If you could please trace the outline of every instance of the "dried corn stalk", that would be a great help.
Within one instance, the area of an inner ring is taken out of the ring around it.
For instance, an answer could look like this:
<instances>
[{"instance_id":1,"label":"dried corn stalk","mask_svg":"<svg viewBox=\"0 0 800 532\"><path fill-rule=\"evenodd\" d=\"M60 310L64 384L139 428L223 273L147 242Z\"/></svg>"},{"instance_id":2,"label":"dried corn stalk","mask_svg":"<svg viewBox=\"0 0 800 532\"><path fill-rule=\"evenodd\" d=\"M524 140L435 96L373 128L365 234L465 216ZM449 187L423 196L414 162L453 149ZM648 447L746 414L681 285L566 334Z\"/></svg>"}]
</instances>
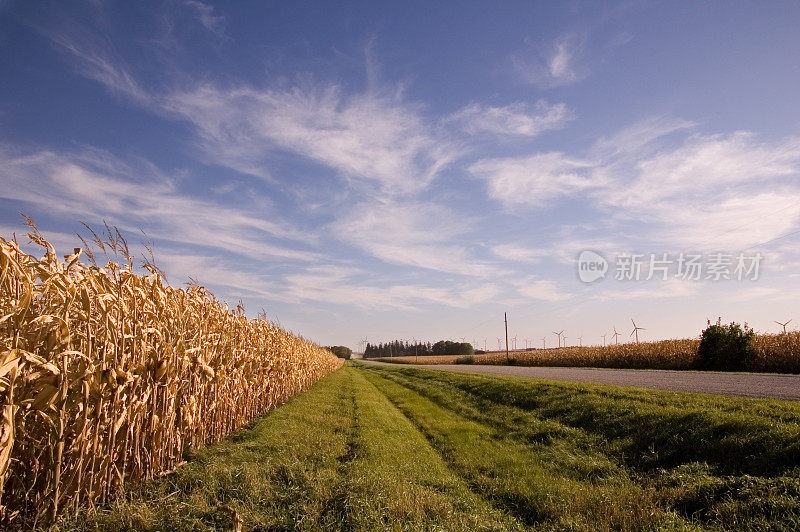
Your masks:
<instances>
[{"instance_id":1,"label":"dried corn stalk","mask_svg":"<svg viewBox=\"0 0 800 532\"><path fill-rule=\"evenodd\" d=\"M149 479L182 463L184 451L217 441L304 389L343 363L329 352L266 321L248 319L241 308L231 311L200 286L177 289L164 284L158 274L143 276L111 262L103 268L81 264L79 251L59 262L52 246L36 233L29 237L46 250L42 259L23 253L15 242L0 238L0 504L0 524L25 526L53 518L61 512L82 505L93 505L118 494L126 483Z\"/></svg>"}]
</instances>

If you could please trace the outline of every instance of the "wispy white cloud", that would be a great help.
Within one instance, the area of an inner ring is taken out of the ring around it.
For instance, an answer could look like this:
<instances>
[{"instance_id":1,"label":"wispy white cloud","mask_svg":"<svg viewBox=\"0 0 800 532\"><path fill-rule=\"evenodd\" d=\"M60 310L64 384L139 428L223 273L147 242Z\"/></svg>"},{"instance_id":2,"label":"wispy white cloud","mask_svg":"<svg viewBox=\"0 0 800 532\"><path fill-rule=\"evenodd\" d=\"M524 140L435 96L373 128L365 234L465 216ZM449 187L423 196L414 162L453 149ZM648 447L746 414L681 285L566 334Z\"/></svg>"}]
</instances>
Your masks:
<instances>
[{"instance_id":1,"label":"wispy white cloud","mask_svg":"<svg viewBox=\"0 0 800 532\"><path fill-rule=\"evenodd\" d=\"M224 16L214 14L214 7L198 0L184 0L183 4L189 8L195 11L201 24L208 30L219 35L223 35L225 30L226 20Z\"/></svg>"},{"instance_id":2,"label":"wispy white cloud","mask_svg":"<svg viewBox=\"0 0 800 532\"><path fill-rule=\"evenodd\" d=\"M260 296L273 301L280 292L281 286L279 279L273 274L256 271L243 268L240 260L232 260L224 255L208 254L200 254L190 248L181 252L169 251L158 253L157 258L157 264L166 274L173 285L188 281L192 279L215 291L220 289L229 297L236 297L241 298L254 296Z\"/></svg>"},{"instance_id":3,"label":"wispy white cloud","mask_svg":"<svg viewBox=\"0 0 800 532\"><path fill-rule=\"evenodd\" d=\"M512 243L501 244L493 245L490 249L495 256L508 261L530 263L536 263L547 257L552 257L553 253L548 250L533 248L523 245Z\"/></svg>"},{"instance_id":4,"label":"wispy white cloud","mask_svg":"<svg viewBox=\"0 0 800 532\"><path fill-rule=\"evenodd\" d=\"M586 68L582 65L581 58L586 38L577 34L566 34L544 46L534 46L529 43L522 49L511 55L511 61L517 73L523 81L545 89L566 85L584 79L588 73Z\"/></svg>"},{"instance_id":5,"label":"wispy white cloud","mask_svg":"<svg viewBox=\"0 0 800 532\"><path fill-rule=\"evenodd\" d=\"M641 160L635 165L638 172L634 182L633 195L648 203L665 199L674 199L679 195L685 200L687 192L693 191L696 196L706 195L710 189L727 189L735 195L739 190L730 190L732 186L741 185L749 188L782 178L797 175L800 168L800 138L789 138L771 143L759 142L753 133L741 131L727 135L692 136L678 149L658 153L647 159Z\"/></svg>"},{"instance_id":6,"label":"wispy white cloud","mask_svg":"<svg viewBox=\"0 0 800 532\"><path fill-rule=\"evenodd\" d=\"M787 290L784 288L777 288L773 286L751 286L745 285L743 286L737 286L737 290L730 292L721 298L728 302L750 302L761 301L768 299L772 301L791 298L796 300L798 293L796 290Z\"/></svg>"},{"instance_id":7,"label":"wispy white cloud","mask_svg":"<svg viewBox=\"0 0 800 532\"><path fill-rule=\"evenodd\" d=\"M674 278L670 278L666 281L662 281L647 283L640 283L636 285L625 285L605 289L593 295L592 299L603 301L613 301L637 299L654 299L677 298L692 296L698 294L704 286L702 283L694 281L686 281Z\"/></svg>"},{"instance_id":8,"label":"wispy white cloud","mask_svg":"<svg viewBox=\"0 0 800 532\"><path fill-rule=\"evenodd\" d=\"M191 90L170 94L163 99L163 108L196 125L204 152L217 162L248 173L264 176L268 173L268 158L279 150L295 153L337 170L346 178L377 183L382 190L391 193L410 193L425 187L457 154L449 143L437 137L422 117L417 107L402 101L398 95L362 94L344 96L340 87L330 86L321 89L310 86L283 90L246 87L223 89L209 84Z\"/></svg>"},{"instance_id":9,"label":"wispy white cloud","mask_svg":"<svg viewBox=\"0 0 800 532\"><path fill-rule=\"evenodd\" d=\"M541 260L573 267L580 253L585 250L601 252L607 259L626 251L620 238L625 235L613 234L604 234L602 227L591 228L594 233L600 233L604 236L591 236L586 227L563 227L555 234L550 234L545 244L538 247L524 247L516 252L521 256L520 260L527 256L533 261L533 257L541 257ZM506 245L497 245L493 249L505 249ZM518 244L512 244L512 257L514 253L513 249Z\"/></svg>"},{"instance_id":10,"label":"wispy white cloud","mask_svg":"<svg viewBox=\"0 0 800 532\"><path fill-rule=\"evenodd\" d=\"M606 190L598 201L606 205L622 218L639 219L656 226L658 240L687 245L702 244L724 248L743 248L774 238L796 226L800 217L800 138L786 138L771 142L760 141L753 133L737 132L729 135L692 135L677 148L665 149L641 158L626 168L616 166L614 187ZM610 173L601 164L600 172Z\"/></svg>"},{"instance_id":11,"label":"wispy white cloud","mask_svg":"<svg viewBox=\"0 0 800 532\"><path fill-rule=\"evenodd\" d=\"M365 271L357 268L332 264L323 264L300 267L290 273L280 274L249 271L239 262L233 262L221 256L217 257L182 253L159 254L159 263L173 282L191 277L207 286L233 297L245 298L258 297L268 301L292 304L322 303L371 310L418 310L421 305L433 304L456 308L467 308L491 299L499 293L499 287L491 282L458 284L450 287L434 287L418 284L395 283L388 285L365 281Z\"/></svg>"},{"instance_id":12,"label":"wispy white cloud","mask_svg":"<svg viewBox=\"0 0 800 532\"><path fill-rule=\"evenodd\" d=\"M797 226L800 218L800 139L793 137L764 142L751 132L737 132L726 135L692 135L694 124L684 120L657 118L632 125L609 137L601 139L588 149L585 157L578 158L559 152L549 152L528 156L478 160L468 168L474 176L487 182L488 195L512 210L527 207L540 208L560 197L571 197L584 202L586 208L597 213L595 230L636 224L636 231L628 231L641 243L686 247L705 245L726 249L742 249L779 236Z\"/></svg>"},{"instance_id":13,"label":"wispy white cloud","mask_svg":"<svg viewBox=\"0 0 800 532\"><path fill-rule=\"evenodd\" d=\"M338 269L314 268L305 271L285 276L284 296L291 301L312 301L351 305L356 307L368 309L397 309L412 310L423 304L435 304L458 308L467 308L484 302L496 296L499 290L497 286L491 283L458 285L450 287L434 287L422 285L395 283L388 286L378 286L368 283Z\"/></svg>"},{"instance_id":14,"label":"wispy white cloud","mask_svg":"<svg viewBox=\"0 0 800 532\"><path fill-rule=\"evenodd\" d=\"M0 147L0 169L5 185L0 191L0 197L23 202L49 212L60 212L72 218L95 222L106 219L123 228L133 231L145 225L151 237L180 243L219 249L253 257L279 257L286 260L309 261L319 258L316 253L302 249L313 242L313 238L280 221L275 214L263 211L253 212L245 206L229 207L181 193L177 181L145 161L125 162L105 152L87 148L73 153L42 151L24 153L8 145Z\"/></svg>"},{"instance_id":15,"label":"wispy white cloud","mask_svg":"<svg viewBox=\"0 0 800 532\"><path fill-rule=\"evenodd\" d=\"M70 56L81 74L102 84L110 90L157 114L185 121L192 125L203 160L266 179L271 179L271 160L279 153L295 154L338 171L346 179L376 186L387 194L405 194L420 191L458 156L458 149L424 115L422 107L404 100L402 87L387 87L381 90L373 79L367 92L348 93L336 83L319 84L308 78L291 86L258 86L244 83L224 84L206 80L200 81L176 72L167 72L160 79L174 80L159 86L145 86L115 49L110 40L88 28L81 31L72 28L60 30L45 29L41 30L58 48ZM205 27L218 31L225 19L214 15L212 6L193 0L186 0L183 4L196 12Z\"/></svg>"},{"instance_id":16,"label":"wispy white cloud","mask_svg":"<svg viewBox=\"0 0 800 532\"><path fill-rule=\"evenodd\" d=\"M548 104L545 100L540 100L533 106L523 102L519 102L500 107L490 106L472 103L449 117L446 121L459 124L464 131L472 135L483 133L489 133L498 135L534 137L548 130L556 130L565 127L576 115L564 103Z\"/></svg>"},{"instance_id":17,"label":"wispy white cloud","mask_svg":"<svg viewBox=\"0 0 800 532\"><path fill-rule=\"evenodd\" d=\"M562 289L556 282L551 280L539 279L532 277L528 277L514 281L514 285L516 285L518 294L526 298L530 299L553 302L565 300L571 298L572 294Z\"/></svg>"},{"instance_id":18,"label":"wispy white cloud","mask_svg":"<svg viewBox=\"0 0 800 532\"><path fill-rule=\"evenodd\" d=\"M148 105L151 97L147 90L141 85L123 59L119 55L110 39L97 32L87 31L76 31L72 28L40 30L56 45L56 48L72 57L80 74L88 78L99 82L115 95L129 99L141 105Z\"/></svg>"},{"instance_id":19,"label":"wispy white cloud","mask_svg":"<svg viewBox=\"0 0 800 532\"><path fill-rule=\"evenodd\" d=\"M386 262L413 266L438 271L481 277L485 277L498 273L497 268L475 258L467 245L458 242L465 240L470 229L469 222L465 217L437 204L428 202L370 202L354 206L350 213L332 224L331 229L336 237Z\"/></svg>"},{"instance_id":20,"label":"wispy white cloud","mask_svg":"<svg viewBox=\"0 0 800 532\"><path fill-rule=\"evenodd\" d=\"M575 77L575 73L572 69L571 63L574 52L564 41L555 43L555 48L554 52L550 57L547 65L550 76L556 80L572 81Z\"/></svg>"},{"instance_id":21,"label":"wispy white cloud","mask_svg":"<svg viewBox=\"0 0 800 532\"><path fill-rule=\"evenodd\" d=\"M561 152L548 152L526 157L518 157L483 159L469 166L468 170L473 176L487 181L489 196L512 208L519 206L541 206L560 196L569 196L602 185L590 177L592 162L570 157Z\"/></svg>"},{"instance_id":22,"label":"wispy white cloud","mask_svg":"<svg viewBox=\"0 0 800 532\"><path fill-rule=\"evenodd\" d=\"M742 197L729 197L703 202L682 203L678 201L667 201L651 205L649 223L657 224L651 239L686 248L696 248L701 245L705 249L736 251L765 243L796 228L800 219L800 189L788 189L778 193L765 193ZM633 213L629 211L625 216L632 217Z\"/></svg>"},{"instance_id":23,"label":"wispy white cloud","mask_svg":"<svg viewBox=\"0 0 800 532\"><path fill-rule=\"evenodd\" d=\"M654 116L636 122L597 140L589 149L589 158L601 162L605 166L609 166L613 163L622 163L633 164L645 157L667 147L665 144L667 139L676 134L684 135L696 127L697 123L683 119L665 116Z\"/></svg>"}]
</instances>

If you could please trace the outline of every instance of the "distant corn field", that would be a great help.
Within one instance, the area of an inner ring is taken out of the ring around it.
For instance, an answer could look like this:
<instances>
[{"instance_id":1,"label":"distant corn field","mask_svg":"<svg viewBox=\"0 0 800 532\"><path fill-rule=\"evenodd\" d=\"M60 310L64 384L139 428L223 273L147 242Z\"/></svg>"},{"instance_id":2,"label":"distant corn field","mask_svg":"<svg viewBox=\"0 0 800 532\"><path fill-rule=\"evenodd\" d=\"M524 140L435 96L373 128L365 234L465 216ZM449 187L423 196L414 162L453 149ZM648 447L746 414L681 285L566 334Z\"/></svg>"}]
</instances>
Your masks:
<instances>
[{"instance_id":1,"label":"distant corn field","mask_svg":"<svg viewBox=\"0 0 800 532\"><path fill-rule=\"evenodd\" d=\"M52 246L36 232L28 236L46 251L42 259L23 253L15 242L0 238L0 509L2 525L30 526L51 520L61 512L101 503L120 493L126 483L150 479L181 464L184 452L219 440L304 389L344 362L329 352L266 321L247 319L241 306L232 311L197 284L182 289L166 286L151 266L151 275L137 275L130 264L121 266L110 261L104 269L79 263L80 250L60 262Z\"/></svg>"},{"instance_id":2,"label":"distant corn field","mask_svg":"<svg viewBox=\"0 0 800 532\"><path fill-rule=\"evenodd\" d=\"M700 339L679 339L651 342L615 344L604 346L571 347L517 351L509 352L513 364L525 366L551 366L681 370L694 368ZM746 370L759 372L800 373L800 330L775 335L765 334L756 335L754 341L755 359ZM506 364L506 353L502 351L465 357L449 356L431 356L419 357L419 363L434 364L468 363L498 365ZM399 363L416 363L415 357L408 356L382 359Z\"/></svg>"}]
</instances>

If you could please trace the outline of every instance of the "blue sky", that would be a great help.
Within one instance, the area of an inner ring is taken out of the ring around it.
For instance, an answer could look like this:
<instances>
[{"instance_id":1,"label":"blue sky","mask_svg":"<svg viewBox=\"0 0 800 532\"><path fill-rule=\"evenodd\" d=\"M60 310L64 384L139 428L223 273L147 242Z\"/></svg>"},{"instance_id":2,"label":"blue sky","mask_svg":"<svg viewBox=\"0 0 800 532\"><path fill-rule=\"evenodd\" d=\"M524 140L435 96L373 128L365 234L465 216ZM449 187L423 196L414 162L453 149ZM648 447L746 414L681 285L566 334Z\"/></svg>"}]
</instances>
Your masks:
<instances>
[{"instance_id":1,"label":"blue sky","mask_svg":"<svg viewBox=\"0 0 800 532\"><path fill-rule=\"evenodd\" d=\"M40 2L0 1L0 234L24 233L17 211L26 212L64 253L76 245L81 222L117 224L136 245L140 228L154 240L157 260L173 285L196 277L227 302L241 299L252 316L262 309L286 327L322 343L357 346L359 340L463 338L496 347L505 310L518 346L556 343L551 331L565 329L568 343L597 343L615 327L627 338L634 318L646 339L695 336L708 318L745 321L765 332L798 314L800 203L800 31L800 5L794 2L451 2L351 2L335 5L325 2ZM682 253L762 256L757 280L681 279L671 269L666 279L616 280L614 276L620 254L676 258ZM608 276L588 285L578 279L576 259L582 250L594 250L610 261Z\"/></svg>"}]
</instances>

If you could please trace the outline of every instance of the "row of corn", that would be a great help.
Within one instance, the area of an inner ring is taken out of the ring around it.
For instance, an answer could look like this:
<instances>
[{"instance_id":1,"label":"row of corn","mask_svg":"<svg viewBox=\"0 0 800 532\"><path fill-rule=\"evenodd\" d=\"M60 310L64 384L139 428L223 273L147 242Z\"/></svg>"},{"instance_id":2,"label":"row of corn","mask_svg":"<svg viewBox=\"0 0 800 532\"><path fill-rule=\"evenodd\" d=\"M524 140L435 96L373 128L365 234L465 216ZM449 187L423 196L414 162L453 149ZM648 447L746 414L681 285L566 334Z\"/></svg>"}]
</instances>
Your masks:
<instances>
[{"instance_id":1,"label":"row of corn","mask_svg":"<svg viewBox=\"0 0 800 532\"><path fill-rule=\"evenodd\" d=\"M700 339L676 339L651 342L613 344L604 346L568 347L519 351L511 351L509 357L516 365L531 366L601 367L616 368L665 369L683 370L695 368ZM753 341L754 358L745 369L758 372L800 373L800 330L777 334L756 334ZM392 362L405 363L446 364L461 362L466 358L473 364L504 364L508 362L505 352L494 352L466 357L444 356L408 357L394 357Z\"/></svg>"},{"instance_id":2,"label":"row of corn","mask_svg":"<svg viewBox=\"0 0 800 532\"><path fill-rule=\"evenodd\" d=\"M232 311L197 284L178 289L166 285L154 270L151 275L138 275L129 267L109 262L103 269L80 262L80 250L60 261L51 245L37 234L28 235L46 251L42 259L22 252L16 242L0 239L0 525L30 526L52 520L62 512L103 503L119 493L129 483L152 478L180 465L186 450L218 441L342 365L342 361L323 349L264 320L248 320L241 305Z\"/></svg>"}]
</instances>

